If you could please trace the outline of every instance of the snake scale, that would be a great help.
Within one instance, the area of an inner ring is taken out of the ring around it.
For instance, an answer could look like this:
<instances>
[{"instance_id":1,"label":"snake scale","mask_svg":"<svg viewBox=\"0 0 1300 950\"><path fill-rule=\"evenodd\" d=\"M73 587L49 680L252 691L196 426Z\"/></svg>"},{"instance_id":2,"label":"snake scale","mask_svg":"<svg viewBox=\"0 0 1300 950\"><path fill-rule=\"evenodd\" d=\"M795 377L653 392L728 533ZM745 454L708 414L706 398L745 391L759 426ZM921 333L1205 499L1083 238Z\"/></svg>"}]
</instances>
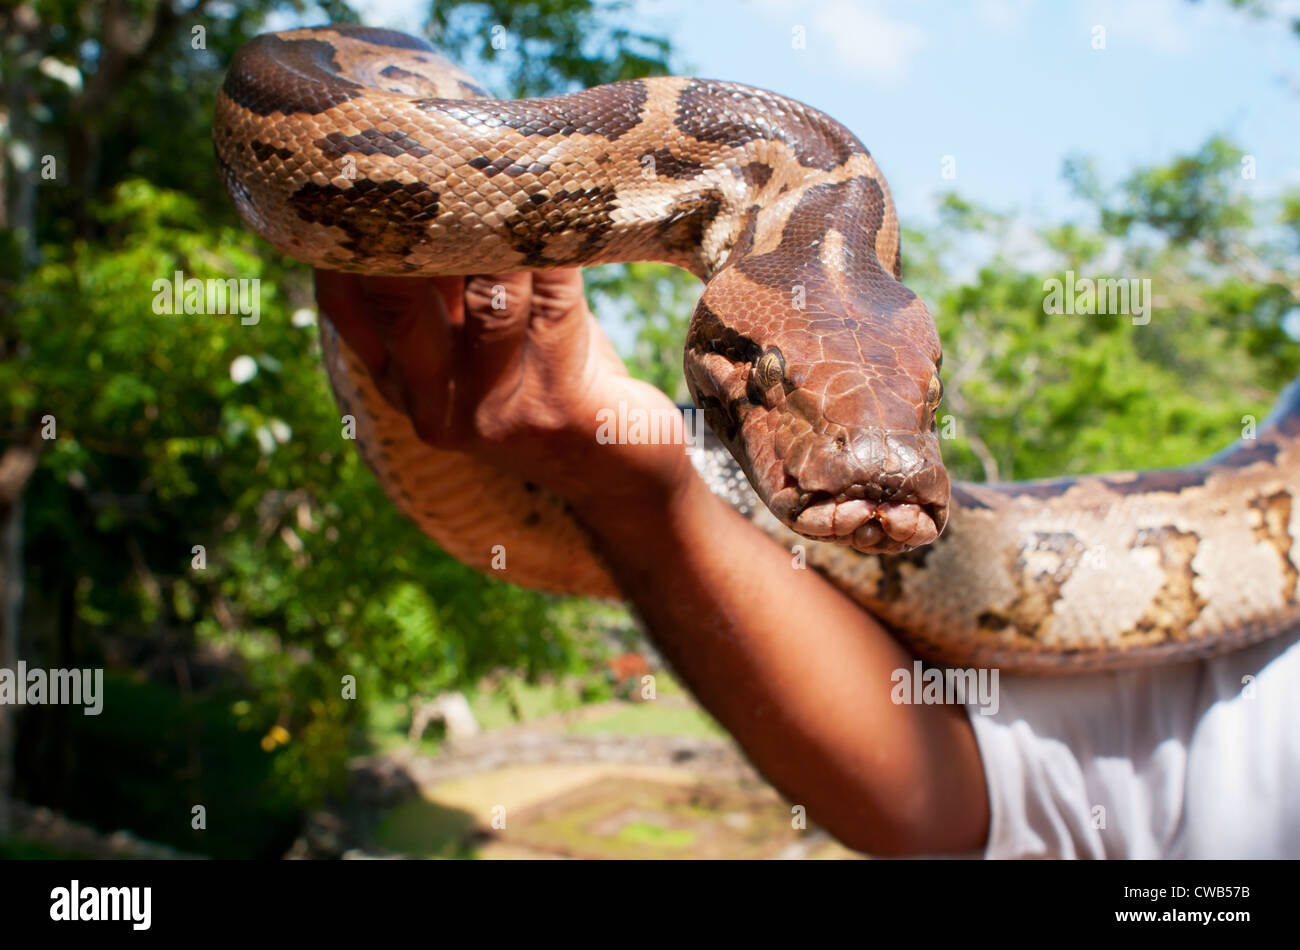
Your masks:
<instances>
[{"instance_id":1,"label":"snake scale","mask_svg":"<svg viewBox=\"0 0 1300 950\"><path fill-rule=\"evenodd\" d=\"M703 447L694 457L713 485L771 535L883 621L918 654L934 662L1036 673L1091 672L1210 656L1275 635L1300 623L1296 589L1300 556L1300 388L1292 387L1256 437L1190 468L1023 483L951 485L941 461L934 415L942 395L940 342L924 304L900 282L899 225L886 182L866 148L840 123L798 102L738 84L672 77L620 82L559 96L515 101L496 100L423 40L386 30L337 25L260 36L235 55L219 97L214 132L217 162L244 221L281 251L321 268L389 275L451 275L646 260L684 267L707 283L688 330L683 364L692 396L726 454ZM324 355L338 401L356 419L358 446L392 501L451 554L486 571L499 544L509 553L504 578L540 589L614 597L618 589L559 500L515 475L421 443L406 417L385 404L357 356L323 320Z\"/></svg>"}]
</instances>

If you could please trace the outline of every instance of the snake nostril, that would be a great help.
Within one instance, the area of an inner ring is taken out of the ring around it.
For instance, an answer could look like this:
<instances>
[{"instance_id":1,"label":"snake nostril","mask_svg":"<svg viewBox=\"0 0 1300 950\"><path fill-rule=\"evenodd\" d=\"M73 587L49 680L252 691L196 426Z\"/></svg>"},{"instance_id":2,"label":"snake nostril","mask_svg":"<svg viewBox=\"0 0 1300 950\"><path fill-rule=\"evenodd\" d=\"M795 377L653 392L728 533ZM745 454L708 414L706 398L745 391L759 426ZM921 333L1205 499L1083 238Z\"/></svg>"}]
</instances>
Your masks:
<instances>
[{"instance_id":1,"label":"snake nostril","mask_svg":"<svg viewBox=\"0 0 1300 950\"><path fill-rule=\"evenodd\" d=\"M884 472L878 478L878 484L882 494L882 500L889 501L896 500L901 493L904 486L908 481L902 472Z\"/></svg>"},{"instance_id":2,"label":"snake nostril","mask_svg":"<svg viewBox=\"0 0 1300 950\"><path fill-rule=\"evenodd\" d=\"M929 506L936 493L931 490L935 482L934 469L926 468L919 471L905 472L881 472L863 486L866 499L879 503L918 503Z\"/></svg>"}]
</instances>

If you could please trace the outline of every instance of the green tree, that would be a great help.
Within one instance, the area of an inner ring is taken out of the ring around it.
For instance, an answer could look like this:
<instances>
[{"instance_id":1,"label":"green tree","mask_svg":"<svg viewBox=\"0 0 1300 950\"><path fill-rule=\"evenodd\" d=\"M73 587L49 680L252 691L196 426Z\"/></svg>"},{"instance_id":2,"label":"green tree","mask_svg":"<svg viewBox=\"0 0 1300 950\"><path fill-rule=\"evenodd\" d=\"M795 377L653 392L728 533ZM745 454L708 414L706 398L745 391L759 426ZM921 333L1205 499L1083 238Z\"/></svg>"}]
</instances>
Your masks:
<instances>
[{"instance_id":1,"label":"green tree","mask_svg":"<svg viewBox=\"0 0 1300 950\"><path fill-rule=\"evenodd\" d=\"M254 779L278 796L307 805L340 784L371 700L470 686L493 668L507 666L530 675L586 668L594 610L495 582L448 558L395 512L345 438L320 362L308 273L243 231L213 167L209 127L216 93L230 56L276 12L318 19L304 3L272 0L32 0L1 10L0 127L5 129L0 238L7 268L0 277L0 528L5 599L0 610L0 665L16 656L64 667L99 665L149 672L192 706L222 700L224 724L271 749ZM504 51L489 64L505 89L551 90L666 69L666 42L617 27L623 4L550 0L514 7L457 2L436 4L430 22L456 41L448 49L470 55L500 21L530 37L527 57ZM98 807L72 791L96 762L89 748L70 758L51 739L81 726L53 708L27 741L21 789L72 810ZM247 326L237 317L158 314L155 284L175 274L260 281L261 320ZM159 768L155 782L194 802L211 796L221 770L203 762L212 738L195 732ZM240 672L238 696L207 672L215 655ZM202 847L185 815L172 816L174 843ZM25 637L18 641L16 580L26 564ZM137 813L133 823L168 838L163 817ZM348 4L321 4L332 20L356 19ZM0 763L9 763L7 716L0 723ZM358 701L343 698L342 677L356 677ZM0 802L7 802L9 774L0 764ZM101 777L119 770L99 760Z\"/></svg>"},{"instance_id":2,"label":"green tree","mask_svg":"<svg viewBox=\"0 0 1300 950\"><path fill-rule=\"evenodd\" d=\"M1014 479L1187 463L1239 438L1244 415L1260 416L1300 365L1300 353L1288 321L1300 300L1300 285L1294 278L1296 193L1260 197L1253 179L1243 173L1242 152L1226 140L1214 136L1195 152L1159 166L1138 169L1121 182L1104 185L1084 158L1067 162L1064 174L1091 209L1085 220L1038 227L1034 269L1025 268L1024 236L1012 237L1013 220L946 195L939 229L932 235L907 235L907 281L931 303L945 346L946 410L954 416L955 437L945 449L949 465L966 478ZM1071 315L1047 312L1045 280L1064 279L1071 270L1078 277L1150 280L1150 322L1126 314ZM992 247L972 279L953 281L952 249L981 245Z\"/></svg>"}]
</instances>

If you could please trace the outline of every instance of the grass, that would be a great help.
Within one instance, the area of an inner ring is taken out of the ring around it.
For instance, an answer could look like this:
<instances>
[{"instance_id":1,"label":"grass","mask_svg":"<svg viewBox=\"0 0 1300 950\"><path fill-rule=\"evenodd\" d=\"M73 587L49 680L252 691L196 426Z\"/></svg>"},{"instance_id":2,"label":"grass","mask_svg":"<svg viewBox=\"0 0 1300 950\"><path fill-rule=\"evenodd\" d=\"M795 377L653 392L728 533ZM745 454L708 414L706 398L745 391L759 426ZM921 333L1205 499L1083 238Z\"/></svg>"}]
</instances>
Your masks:
<instances>
[{"instance_id":1,"label":"grass","mask_svg":"<svg viewBox=\"0 0 1300 950\"><path fill-rule=\"evenodd\" d=\"M472 842L475 823L473 816L464 811L435 804L417 796L399 804L385 814L376 827L375 838L378 844L389 852L424 858L473 858L478 856Z\"/></svg>"},{"instance_id":2,"label":"grass","mask_svg":"<svg viewBox=\"0 0 1300 950\"><path fill-rule=\"evenodd\" d=\"M688 857L711 858L758 858L772 856L793 839L784 805L765 796L756 796L728 783L684 787L642 779L610 777L584 786L543 805L508 833L509 839L530 849L587 858L670 859ZM743 819L739 824L727 819L734 815Z\"/></svg>"},{"instance_id":3,"label":"grass","mask_svg":"<svg viewBox=\"0 0 1300 950\"><path fill-rule=\"evenodd\" d=\"M474 717L483 731L490 732L576 710L585 705L578 687L571 682L553 682L529 683L519 677L502 677L495 688L476 691L467 696ZM369 703L369 729L376 747L385 750L407 745L411 716L408 703L392 700L380 700ZM432 723L419 744L419 751L435 755L441 746L440 730ZM680 688L672 684L669 689L680 695Z\"/></svg>"},{"instance_id":4,"label":"grass","mask_svg":"<svg viewBox=\"0 0 1300 950\"><path fill-rule=\"evenodd\" d=\"M493 731L580 708L583 704L572 684L550 683L529 684L521 678L509 678L497 689L478 691L468 697L472 713L483 731ZM407 703L393 700L377 700L368 704L369 730L374 746L383 751L409 746L410 708ZM415 748L422 754L437 755L442 745L441 730L439 724L431 724Z\"/></svg>"},{"instance_id":5,"label":"grass","mask_svg":"<svg viewBox=\"0 0 1300 950\"><path fill-rule=\"evenodd\" d=\"M502 688L480 691L470 698L470 707L482 729L490 731L576 709L583 705L573 685L555 682L549 683L529 684L518 679L504 681ZM511 696L520 716L517 720L511 703Z\"/></svg>"},{"instance_id":6,"label":"grass","mask_svg":"<svg viewBox=\"0 0 1300 950\"><path fill-rule=\"evenodd\" d=\"M627 845L668 849L682 849L690 847L696 840L696 834L690 830L664 828L647 822L631 822L620 829L614 837L619 843Z\"/></svg>"},{"instance_id":7,"label":"grass","mask_svg":"<svg viewBox=\"0 0 1300 950\"><path fill-rule=\"evenodd\" d=\"M552 682L530 684L519 678L503 678L496 688L479 691L469 697L471 710L483 731L490 732L576 710L585 706L572 683ZM616 704L610 714L567 724L562 730L571 734L613 734L721 738L727 735L709 715L697 707L656 701ZM376 701L369 705L369 728L375 747L385 751L408 746L410 715L407 704L395 701ZM680 699L688 695L682 686L664 670L655 673L655 688L659 699ZM442 744L440 730L432 725L416 747L421 754L438 755Z\"/></svg>"},{"instance_id":8,"label":"grass","mask_svg":"<svg viewBox=\"0 0 1300 950\"><path fill-rule=\"evenodd\" d=\"M727 735L711 717L696 708L662 705L652 701L638 704L628 704L617 709L609 715L570 724L566 731L575 734L601 734L679 736L697 738L718 738Z\"/></svg>"}]
</instances>

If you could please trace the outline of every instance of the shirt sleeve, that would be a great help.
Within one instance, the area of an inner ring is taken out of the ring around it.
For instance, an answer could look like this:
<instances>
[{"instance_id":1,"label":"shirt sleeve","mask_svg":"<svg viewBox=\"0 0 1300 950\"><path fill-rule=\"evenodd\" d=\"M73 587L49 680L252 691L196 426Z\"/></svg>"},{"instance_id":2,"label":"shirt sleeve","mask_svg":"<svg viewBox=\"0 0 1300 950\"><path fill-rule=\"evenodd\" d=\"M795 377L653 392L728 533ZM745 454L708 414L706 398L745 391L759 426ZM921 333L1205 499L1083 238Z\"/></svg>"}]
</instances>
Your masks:
<instances>
[{"instance_id":1,"label":"shirt sleeve","mask_svg":"<svg viewBox=\"0 0 1300 950\"><path fill-rule=\"evenodd\" d=\"M1295 633L1216 659L1143 670L1073 677L999 677L992 704L966 706L984 764L991 814L985 858L1300 857L1300 798L1287 793L1300 773L1300 646Z\"/></svg>"}]
</instances>

